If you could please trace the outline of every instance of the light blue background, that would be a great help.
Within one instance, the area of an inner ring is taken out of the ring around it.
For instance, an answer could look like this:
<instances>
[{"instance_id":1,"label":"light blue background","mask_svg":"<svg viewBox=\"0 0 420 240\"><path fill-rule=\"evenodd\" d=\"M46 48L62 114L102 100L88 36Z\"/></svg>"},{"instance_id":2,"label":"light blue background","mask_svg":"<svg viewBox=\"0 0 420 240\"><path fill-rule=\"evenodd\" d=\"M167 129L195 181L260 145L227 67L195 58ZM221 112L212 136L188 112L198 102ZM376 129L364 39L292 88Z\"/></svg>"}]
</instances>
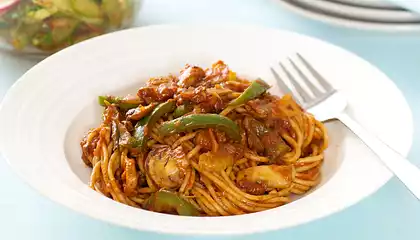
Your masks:
<instances>
[{"instance_id":1,"label":"light blue background","mask_svg":"<svg viewBox=\"0 0 420 240\"><path fill-rule=\"evenodd\" d=\"M231 22L235 23L256 24L283 29L288 29L320 38L351 50L376 65L392 78L404 94L412 109L415 122L420 122L420 33L401 33L395 34L359 31L330 26L307 19L286 11L273 0L146 0L141 11L140 21L141 25L197 22L210 23ZM4 161L0 158L0 239L72 240L77 239L158 239L174 239L174 236L140 232L122 228L94 220L69 210L41 196L20 180ZM339 213L308 224L286 230L239 237L225 237L220 239L336 239L344 240L351 239L365 240L378 239L384 240L399 239L420 239L420 205L396 179L392 179L388 184L376 193L357 204ZM4 94L8 87L25 71L35 63L29 60L20 59L0 53L0 97ZM409 156L410 160L420 165L420 133L416 125L413 148ZM276 221L288 221L280 216ZM213 239L194 237L190 239Z\"/></svg>"}]
</instances>

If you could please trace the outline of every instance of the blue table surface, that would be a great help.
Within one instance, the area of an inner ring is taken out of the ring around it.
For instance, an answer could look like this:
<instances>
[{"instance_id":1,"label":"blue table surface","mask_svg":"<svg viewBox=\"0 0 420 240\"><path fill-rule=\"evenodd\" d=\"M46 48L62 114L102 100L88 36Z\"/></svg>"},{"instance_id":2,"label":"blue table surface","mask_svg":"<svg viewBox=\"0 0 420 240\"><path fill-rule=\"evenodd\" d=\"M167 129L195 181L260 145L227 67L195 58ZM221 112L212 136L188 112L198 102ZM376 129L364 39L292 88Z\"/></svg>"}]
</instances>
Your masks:
<instances>
[{"instance_id":1,"label":"blue table surface","mask_svg":"<svg viewBox=\"0 0 420 240\"><path fill-rule=\"evenodd\" d=\"M409 155L410 160L420 166L420 140L418 126L420 119L420 35L413 33L391 33L369 32L342 28L321 23L299 16L284 9L274 0L145 0L139 18L140 25L184 23L232 23L255 24L282 29L287 29L320 38L350 50L376 65L392 79L403 92L413 112L415 127L413 147ZM63 207L41 196L18 178L3 159L0 159L0 229L1 239L35 239L39 240L66 239L158 239L189 239L184 237L136 231L115 226L92 219ZM398 239L420 239L420 234L417 230L420 226L420 204L403 186L399 181L394 178L379 191L355 205L337 214L300 226L284 230L237 237L228 236L215 239L338 239L344 240L351 239L379 239L383 240ZM17 78L35 63L31 60L21 59L2 53L0 57L0 99ZM210 237L189 237L193 239L214 239ZM279 216L278 221L288 221Z\"/></svg>"}]
</instances>

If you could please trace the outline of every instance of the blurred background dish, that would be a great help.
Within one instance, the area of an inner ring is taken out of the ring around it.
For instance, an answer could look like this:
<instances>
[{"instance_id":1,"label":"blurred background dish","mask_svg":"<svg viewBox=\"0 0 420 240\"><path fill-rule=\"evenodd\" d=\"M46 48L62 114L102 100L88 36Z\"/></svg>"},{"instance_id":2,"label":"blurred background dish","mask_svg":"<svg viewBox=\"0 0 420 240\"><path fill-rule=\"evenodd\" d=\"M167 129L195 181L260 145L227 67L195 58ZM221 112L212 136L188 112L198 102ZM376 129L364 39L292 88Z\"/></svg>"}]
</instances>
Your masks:
<instances>
[{"instance_id":1,"label":"blurred background dish","mask_svg":"<svg viewBox=\"0 0 420 240\"><path fill-rule=\"evenodd\" d=\"M0 49L13 51L27 54L48 55L64 48L93 37L117 30L132 26L140 4L140 0L104 0L100 1L90 0L0 0Z\"/></svg>"},{"instance_id":2,"label":"blurred background dish","mask_svg":"<svg viewBox=\"0 0 420 240\"><path fill-rule=\"evenodd\" d=\"M349 5L359 6L375 8L384 8L393 9L398 8L396 5L389 2L385 0L330 0L330 1L348 4Z\"/></svg>"},{"instance_id":3,"label":"blurred background dish","mask_svg":"<svg viewBox=\"0 0 420 240\"><path fill-rule=\"evenodd\" d=\"M393 31L420 31L420 16L402 8L397 7L393 8L382 8L368 7L360 5L352 5L346 4L342 1L350 1L348 0L333 1L323 0L279 0L278 2L289 9L308 17L328 23L346 27L368 30Z\"/></svg>"},{"instance_id":4,"label":"blurred background dish","mask_svg":"<svg viewBox=\"0 0 420 240\"><path fill-rule=\"evenodd\" d=\"M416 14L406 10L402 9L394 9L374 8L355 5L350 5L342 3L325 0L291 0L294 2L302 6L310 8L316 10L324 12L327 14L336 14L340 16L355 19L378 22L393 22L412 23L420 22L420 16Z\"/></svg>"},{"instance_id":5,"label":"blurred background dish","mask_svg":"<svg viewBox=\"0 0 420 240\"><path fill-rule=\"evenodd\" d=\"M420 1L416 0L386 0L389 2L395 5L402 7L406 9L408 9L414 12L420 13Z\"/></svg>"}]
</instances>

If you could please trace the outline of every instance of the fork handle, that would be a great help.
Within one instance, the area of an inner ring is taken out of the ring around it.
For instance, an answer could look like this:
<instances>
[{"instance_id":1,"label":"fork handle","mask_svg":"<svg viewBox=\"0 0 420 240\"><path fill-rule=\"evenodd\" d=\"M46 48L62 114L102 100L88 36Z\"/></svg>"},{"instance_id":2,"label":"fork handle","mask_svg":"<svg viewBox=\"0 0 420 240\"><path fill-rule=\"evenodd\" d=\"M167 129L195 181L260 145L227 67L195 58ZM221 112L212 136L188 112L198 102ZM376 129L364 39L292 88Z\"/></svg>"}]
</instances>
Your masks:
<instances>
[{"instance_id":1,"label":"fork handle","mask_svg":"<svg viewBox=\"0 0 420 240\"><path fill-rule=\"evenodd\" d=\"M371 134L349 116L346 114L342 114L337 118L342 122L362 140L382 161L389 170L394 173L406 187L410 190L412 194L416 196L419 201L420 199L420 169L413 164L378 138L372 134Z\"/></svg>"}]
</instances>

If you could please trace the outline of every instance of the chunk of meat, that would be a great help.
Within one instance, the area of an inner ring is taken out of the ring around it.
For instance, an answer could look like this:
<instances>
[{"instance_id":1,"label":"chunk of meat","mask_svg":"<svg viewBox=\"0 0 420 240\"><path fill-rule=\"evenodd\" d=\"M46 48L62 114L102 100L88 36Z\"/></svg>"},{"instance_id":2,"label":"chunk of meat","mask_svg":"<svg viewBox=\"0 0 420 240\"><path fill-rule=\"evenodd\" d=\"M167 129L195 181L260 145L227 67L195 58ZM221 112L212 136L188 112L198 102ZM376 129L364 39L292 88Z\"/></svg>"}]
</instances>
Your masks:
<instances>
[{"instance_id":1,"label":"chunk of meat","mask_svg":"<svg viewBox=\"0 0 420 240\"><path fill-rule=\"evenodd\" d=\"M225 132L221 131L220 131L216 129L214 132L215 132L217 142L220 144L220 143L224 143L227 142L227 137Z\"/></svg>"},{"instance_id":2,"label":"chunk of meat","mask_svg":"<svg viewBox=\"0 0 420 240\"><path fill-rule=\"evenodd\" d=\"M162 84L158 86L157 92L159 97L159 101L165 101L169 99L169 98L173 98L174 95L177 91L177 86L173 83L170 83L166 84Z\"/></svg>"},{"instance_id":3,"label":"chunk of meat","mask_svg":"<svg viewBox=\"0 0 420 240\"><path fill-rule=\"evenodd\" d=\"M219 61L213 64L211 68L207 69L205 73L205 79L204 77L205 82L210 83L212 85L223 82L227 81L229 76L229 72L230 72L228 67L224 62L219 60Z\"/></svg>"},{"instance_id":4,"label":"chunk of meat","mask_svg":"<svg viewBox=\"0 0 420 240\"><path fill-rule=\"evenodd\" d=\"M184 69L182 70L180 75L178 78L178 86L185 88L192 87L190 86L195 86L201 82L205 76L205 73L203 69L197 66L194 66L186 65Z\"/></svg>"},{"instance_id":5,"label":"chunk of meat","mask_svg":"<svg viewBox=\"0 0 420 240\"><path fill-rule=\"evenodd\" d=\"M130 140L132 136L131 135L129 131L127 130L126 126L122 123L118 123L118 129L119 133L118 144L122 146L126 146L130 144Z\"/></svg>"},{"instance_id":6,"label":"chunk of meat","mask_svg":"<svg viewBox=\"0 0 420 240\"><path fill-rule=\"evenodd\" d=\"M190 102L199 106L202 110L201 112L209 113L222 111L225 107L226 103L224 103L222 99L218 96L208 91L207 91L206 87L201 86L194 88L190 88L186 90L181 92L178 97L177 102L180 103L186 102Z\"/></svg>"},{"instance_id":7,"label":"chunk of meat","mask_svg":"<svg viewBox=\"0 0 420 240\"><path fill-rule=\"evenodd\" d=\"M137 182L138 187L144 187L148 186L147 182L146 177L142 172L138 172L138 177L137 175L138 180L138 184Z\"/></svg>"},{"instance_id":8,"label":"chunk of meat","mask_svg":"<svg viewBox=\"0 0 420 240\"><path fill-rule=\"evenodd\" d=\"M272 130L267 133L261 137L261 141L265 147L265 154L272 162L281 163L282 161L281 157L285 154L291 151L291 149L282 138L279 132L275 131L276 130Z\"/></svg>"},{"instance_id":9,"label":"chunk of meat","mask_svg":"<svg viewBox=\"0 0 420 240\"><path fill-rule=\"evenodd\" d=\"M126 159L125 170L125 177L126 179L124 187L124 191L128 196L132 196L136 194L136 190L138 182L138 177L136 169L136 164L134 159L128 158Z\"/></svg>"},{"instance_id":10,"label":"chunk of meat","mask_svg":"<svg viewBox=\"0 0 420 240\"><path fill-rule=\"evenodd\" d=\"M255 195L262 195L267 191L267 187L264 184L260 183L253 182L245 180L241 180L237 182L237 186L243 191L250 194Z\"/></svg>"},{"instance_id":11,"label":"chunk of meat","mask_svg":"<svg viewBox=\"0 0 420 240\"><path fill-rule=\"evenodd\" d=\"M208 151L212 149L212 144L210 135L207 129L199 131L199 132L195 138L195 144L201 146L202 149Z\"/></svg>"},{"instance_id":12,"label":"chunk of meat","mask_svg":"<svg viewBox=\"0 0 420 240\"><path fill-rule=\"evenodd\" d=\"M271 111L271 102L269 102L265 99L261 100L262 99L254 99L256 100L251 100L247 102L247 106L248 106L260 117L258 118L262 118L266 119Z\"/></svg>"},{"instance_id":13,"label":"chunk of meat","mask_svg":"<svg viewBox=\"0 0 420 240\"><path fill-rule=\"evenodd\" d=\"M141 87L138 91L138 93L137 94L142 101L143 102L147 104L153 103L153 102L157 101L158 98L157 93L157 88L155 87Z\"/></svg>"},{"instance_id":14,"label":"chunk of meat","mask_svg":"<svg viewBox=\"0 0 420 240\"><path fill-rule=\"evenodd\" d=\"M274 126L278 131L282 133L286 133L292 136L293 137L295 136L295 132L293 130L289 120L287 119L278 119L274 121Z\"/></svg>"},{"instance_id":15,"label":"chunk of meat","mask_svg":"<svg viewBox=\"0 0 420 240\"><path fill-rule=\"evenodd\" d=\"M130 121L129 121L124 120L120 122L125 126L125 128L128 130L126 131L132 132L134 129L133 123Z\"/></svg>"},{"instance_id":16,"label":"chunk of meat","mask_svg":"<svg viewBox=\"0 0 420 240\"><path fill-rule=\"evenodd\" d=\"M210 113L214 112L218 113L222 111L225 107L225 104L222 99L219 98L215 96L211 96L208 101L203 102L198 105L205 111L203 112Z\"/></svg>"},{"instance_id":17,"label":"chunk of meat","mask_svg":"<svg viewBox=\"0 0 420 240\"><path fill-rule=\"evenodd\" d=\"M250 84L249 83L234 81L230 81L223 83L223 85L224 87L236 92L241 92L245 91L246 88L249 87Z\"/></svg>"},{"instance_id":18,"label":"chunk of meat","mask_svg":"<svg viewBox=\"0 0 420 240\"><path fill-rule=\"evenodd\" d=\"M264 152L264 146L258 137L250 131L248 131L247 136L247 140L249 148L256 151L257 153L261 153Z\"/></svg>"},{"instance_id":19,"label":"chunk of meat","mask_svg":"<svg viewBox=\"0 0 420 240\"><path fill-rule=\"evenodd\" d=\"M119 132L120 134L118 127L119 122L118 121L114 119L111 123L111 137L113 144L113 151L115 151L119 146Z\"/></svg>"},{"instance_id":20,"label":"chunk of meat","mask_svg":"<svg viewBox=\"0 0 420 240\"><path fill-rule=\"evenodd\" d=\"M91 130L83 137L83 138L80 143L80 145L82 149L82 159L84 163L88 166L92 167L92 165L91 161L93 157L95 148L96 148L99 140L100 139L99 134L99 128Z\"/></svg>"},{"instance_id":21,"label":"chunk of meat","mask_svg":"<svg viewBox=\"0 0 420 240\"><path fill-rule=\"evenodd\" d=\"M179 97L182 98L183 101L190 101L194 103L198 103L203 102L207 100L208 95L206 91L206 88L202 86L198 86L200 87L192 88L192 87L180 92Z\"/></svg>"},{"instance_id":22,"label":"chunk of meat","mask_svg":"<svg viewBox=\"0 0 420 240\"><path fill-rule=\"evenodd\" d=\"M139 120L144 117L150 114L156 106L156 103L152 103L146 106L139 105L137 108L135 108L128 110L126 114L127 120L135 120L135 121Z\"/></svg>"},{"instance_id":23,"label":"chunk of meat","mask_svg":"<svg viewBox=\"0 0 420 240\"><path fill-rule=\"evenodd\" d=\"M150 78L147 83L147 86L154 86L156 87L162 84L172 84L176 82L177 78L175 76L171 75L167 76L159 77Z\"/></svg>"},{"instance_id":24,"label":"chunk of meat","mask_svg":"<svg viewBox=\"0 0 420 240\"><path fill-rule=\"evenodd\" d=\"M248 145L249 148L256 151L258 153L263 153L264 151L264 146L259 137L264 135L264 134L268 132L268 131L262 123L258 121L251 117L244 117L243 124L246 132Z\"/></svg>"},{"instance_id":25,"label":"chunk of meat","mask_svg":"<svg viewBox=\"0 0 420 240\"><path fill-rule=\"evenodd\" d=\"M162 85L161 83L158 87L152 86L154 87L143 87L139 89L137 94L141 101L146 104L150 104L154 102L163 102L171 98L173 98L177 91L177 86L173 83L163 83Z\"/></svg>"},{"instance_id":26,"label":"chunk of meat","mask_svg":"<svg viewBox=\"0 0 420 240\"><path fill-rule=\"evenodd\" d=\"M224 144L220 144L219 149L219 151L225 152L234 158L234 160L238 160L244 157L244 147L240 144L236 143L232 144L230 143L226 143Z\"/></svg>"}]
</instances>

